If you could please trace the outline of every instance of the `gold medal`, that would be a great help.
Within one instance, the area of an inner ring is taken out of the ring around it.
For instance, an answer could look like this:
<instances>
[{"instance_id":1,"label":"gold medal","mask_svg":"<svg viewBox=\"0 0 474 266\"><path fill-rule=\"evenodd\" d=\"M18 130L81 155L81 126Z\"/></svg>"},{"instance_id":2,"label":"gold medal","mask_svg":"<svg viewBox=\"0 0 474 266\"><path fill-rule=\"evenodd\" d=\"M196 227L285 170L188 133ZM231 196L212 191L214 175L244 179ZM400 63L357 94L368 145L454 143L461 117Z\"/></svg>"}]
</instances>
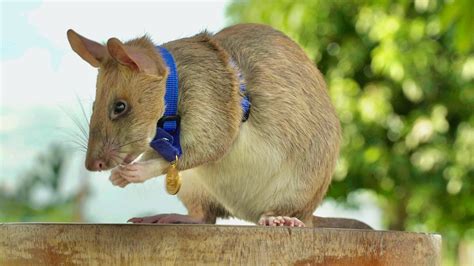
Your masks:
<instances>
[{"instance_id":1,"label":"gold medal","mask_svg":"<svg viewBox=\"0 0 474 266\"><path fill-rule=\"evenodd\" d=\"M169 194L174 195L178 193L180 189L181 185L181 179L177 166L178 162L178 158L177 156L175 161L171 163L170 167L168 169L166 176L166 189Z\"/></svg>"}]
</instances>

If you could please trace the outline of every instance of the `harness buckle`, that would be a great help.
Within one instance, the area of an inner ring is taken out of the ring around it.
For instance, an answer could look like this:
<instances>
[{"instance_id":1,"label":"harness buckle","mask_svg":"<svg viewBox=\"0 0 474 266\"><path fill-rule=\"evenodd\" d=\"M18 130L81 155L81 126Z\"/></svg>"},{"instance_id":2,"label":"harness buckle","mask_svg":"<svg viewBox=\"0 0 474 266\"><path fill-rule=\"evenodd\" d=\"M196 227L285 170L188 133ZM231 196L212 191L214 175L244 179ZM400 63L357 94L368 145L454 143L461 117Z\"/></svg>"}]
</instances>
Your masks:
<instances>
[{"instance_id":1,"label":"harness buckle","mask_svg":"<svg viewBox=\"0 0 474 266\"><path fill-rule=\"evenodd\" d=\"M170 134L172 135L176 133L178 129L180 122L180 116L178 115L176 115L168 116L165 115L159 119L156 126L162 128Z\"/></svg>"}]
</instances>

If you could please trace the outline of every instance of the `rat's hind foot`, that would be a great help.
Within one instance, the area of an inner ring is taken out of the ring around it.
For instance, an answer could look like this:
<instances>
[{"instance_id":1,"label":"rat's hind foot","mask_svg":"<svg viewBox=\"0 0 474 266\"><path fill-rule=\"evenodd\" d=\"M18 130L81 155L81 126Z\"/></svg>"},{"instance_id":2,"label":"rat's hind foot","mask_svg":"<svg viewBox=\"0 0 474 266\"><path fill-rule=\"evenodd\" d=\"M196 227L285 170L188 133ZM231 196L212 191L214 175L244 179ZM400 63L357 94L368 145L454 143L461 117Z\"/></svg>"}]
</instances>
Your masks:
<instances>
[{"instance_id":1,"label":"rat's hind foot","mask_svg":"<svg viewBox=\"0 0 474 266\"><path fill-rule=\"evenodd\" d=\"M267 226L279 226L300 227L304 227L305 225L304 223L297 218L293 217L283 216L265 216L265 215L260 218L258 225Z\"/></svg>"},{"instance_id":2,"label":"rat's hind foot","mask_svg":"<svg viewBox=\"0 0 474 266\"><path fill-rule=\"evenodd\" d=\"M148 224L156 223L161 224L202 224L205 222L200 219L191 217L192 216L177 214L159 214L159 215L143 217L137 217L129 219L127 222L135 223Z\"/></svg>"}]
</instances>

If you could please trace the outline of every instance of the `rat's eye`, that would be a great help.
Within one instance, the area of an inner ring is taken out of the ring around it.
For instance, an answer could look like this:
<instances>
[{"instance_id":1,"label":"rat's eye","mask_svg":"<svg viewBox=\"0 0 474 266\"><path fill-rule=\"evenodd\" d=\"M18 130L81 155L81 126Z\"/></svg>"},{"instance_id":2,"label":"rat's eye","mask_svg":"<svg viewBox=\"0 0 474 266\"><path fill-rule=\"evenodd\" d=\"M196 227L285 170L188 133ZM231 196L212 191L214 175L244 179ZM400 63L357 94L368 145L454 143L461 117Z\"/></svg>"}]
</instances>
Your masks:
<instances>
[{"instance_id":1,"label":"rat's eye","mask_svg":"<svg viewBox=\"0 0 474 266\"><path fill-rule=\"evenodd\" d=\"M117 101L119 102L115 103L114 110L114 114L117 115L121 114L122 113L126 110L127 106L125 102L121 101Z\"/></svg>"},{"instance_id":2,"label":"rat's eye","mask_svg":"<svg viewBox=\"0 0 474 266\"><path fill-rule=\"evenodd\" d=\"M128 106L126 102L122 100L116 101L113 107L113 111L111 116L113 120L121 115L122 115L128 110Z\"/></svg>"}]
</instances>

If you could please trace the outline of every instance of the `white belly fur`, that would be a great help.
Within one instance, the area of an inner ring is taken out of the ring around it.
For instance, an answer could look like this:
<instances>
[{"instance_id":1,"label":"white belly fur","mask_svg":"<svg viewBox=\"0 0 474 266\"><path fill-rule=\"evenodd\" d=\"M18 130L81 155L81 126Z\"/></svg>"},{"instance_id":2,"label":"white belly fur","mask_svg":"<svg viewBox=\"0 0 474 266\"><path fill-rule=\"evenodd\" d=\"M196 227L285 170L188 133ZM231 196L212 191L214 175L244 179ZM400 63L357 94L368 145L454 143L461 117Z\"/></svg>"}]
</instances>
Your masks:
<instances>
[{"instance_id":1,"label":"white belly fur","mask_svg":"<svg viewBox=\"0 0 474 266\"><path fill-rule=\"evenodd\" d=\"M283 161L281 153L266 140L257 135L251 124L245 123L241 126L240 133L228 154L217 162L196 168L191 170L192 175L187 175L183 182L190 178L201 180L203 186L207 188L208 192L216 198L233 216L256 223L263 213L274 210L281 202L291 202L295 204L304 203L304 199L298 196L299 184L295 181L295 171L288 167L288 163Z\"/></svg>"}]
</instances>

